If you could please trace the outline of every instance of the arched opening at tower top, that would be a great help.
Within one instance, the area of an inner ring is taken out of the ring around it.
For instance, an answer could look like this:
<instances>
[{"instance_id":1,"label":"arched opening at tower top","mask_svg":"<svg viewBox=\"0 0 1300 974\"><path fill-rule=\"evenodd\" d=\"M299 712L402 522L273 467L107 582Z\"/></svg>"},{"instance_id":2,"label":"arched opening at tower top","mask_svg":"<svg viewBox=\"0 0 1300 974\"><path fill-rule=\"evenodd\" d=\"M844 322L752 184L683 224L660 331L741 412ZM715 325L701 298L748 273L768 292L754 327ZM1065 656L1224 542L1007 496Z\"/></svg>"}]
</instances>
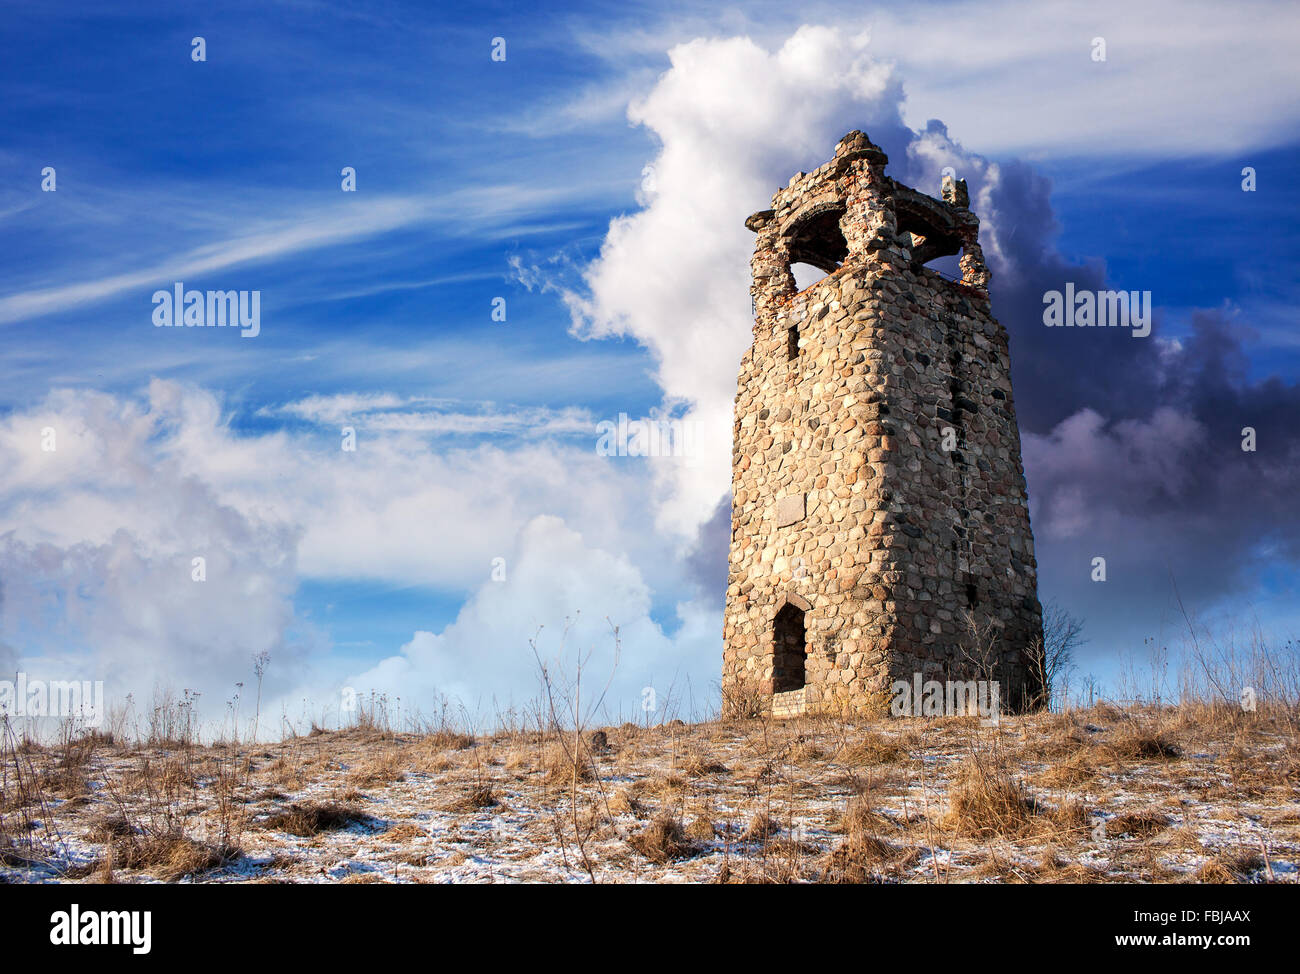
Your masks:
<instances>
[{"instance_id":1,"label":"arched opening at tower top","mask_svg":"<svg viewBox=\"0 0 1300 974\"><path fill-rule=\"evenodd\" d=\"M848 255L848 245L839 224L844 212L843 205L826 205L803 216L785 232L788 256L800 291L822 277L838 269Z\"/></svg>"},{"instance_id":2,"label":"arched opening at tower top","mask_svg":"<svg viewBox=\"0 0 1300 974\"><path fill-rule=\"evenodd\" d=\"M773 692L780 693L801 689L805 685L806 639L804 611L793 604L787 603L776 614L773 624Z\"/></svg>"},{"instance_id":3,"label":"arched opening at tower top","mask_svg":"<svg viewBox=\"0 0 1300 974\"><path fill-rule=\"evenodd\" d=\"M899 199L896 203L896 225L900 238L908 242L914 268L928 267L951 279L959 277L958 257L963 247L949 216L925 202Z\"/></svg>"}]
</instances>

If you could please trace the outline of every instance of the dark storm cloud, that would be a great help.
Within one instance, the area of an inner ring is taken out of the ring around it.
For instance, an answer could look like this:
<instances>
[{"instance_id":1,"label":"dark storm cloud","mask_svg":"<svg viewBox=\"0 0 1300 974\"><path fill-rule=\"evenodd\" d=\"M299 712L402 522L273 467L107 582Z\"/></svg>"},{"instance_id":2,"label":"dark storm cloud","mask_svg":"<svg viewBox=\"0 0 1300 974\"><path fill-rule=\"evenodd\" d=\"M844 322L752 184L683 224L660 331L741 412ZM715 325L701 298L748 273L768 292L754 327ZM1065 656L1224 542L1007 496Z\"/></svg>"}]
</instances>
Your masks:
<instances>
[{"instance_id":1,"label":"dark storm cloud","mask_svg":"<svg viewBox=\"0 0 1300 974\"><path fill-rule=\"evenodd\" d=\"M1300 481L1300 387L1275 376L1252 381L1243 340L1251 333L1247 324L1216 310L1193 313L1185 336L1174 341L1158 295L1151 336L1137 339L1125 328L1047 328L1043 323L1044 294L1073 282L1075 289L1141 288L1141 282L1107 282L1104 265L1071 265L1054 248L1048 183L1025 163L1003 164L991 193L994 213L980 215L996 227L999 256L991 292L994 312L1010 334L1013 378L1040 571L1040 588L1089 620L1096 654L1134 648L1134 626L1156 636L1162 626L1180 625L1174 587L1191 612L1228 604L1243 609L1263 569L1276 559L1294 562L1300 557L1300 520L1294 509ZM1107 583L1091 582L1091 559L1107 558ZM1257 451L1242 451L1243 427L1257 430Z\"/></svg>"},{"instance_id":2,"label":"dark storm cloud","mask_svg":"<svg viewBox=\"0 0 1300 974\"><path fill-rule=\"evenodd\" d=\"M731 532L731 499L729 495L720 500L709 520L702 525L693 547L687 556L687 566L693 581L698 584L702 592L714 597L721 603L727 586L729 548Z\"/></svg>"}]
</instances>

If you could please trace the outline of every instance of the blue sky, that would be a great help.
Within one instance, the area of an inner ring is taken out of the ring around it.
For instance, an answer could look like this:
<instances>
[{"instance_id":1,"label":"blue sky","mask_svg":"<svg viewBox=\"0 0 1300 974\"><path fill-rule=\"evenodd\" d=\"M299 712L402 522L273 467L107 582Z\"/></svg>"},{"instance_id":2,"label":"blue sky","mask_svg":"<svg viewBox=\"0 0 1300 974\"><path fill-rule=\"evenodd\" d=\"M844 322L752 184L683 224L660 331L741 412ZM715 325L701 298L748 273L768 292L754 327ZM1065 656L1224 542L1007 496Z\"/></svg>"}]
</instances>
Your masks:
<instances>
[{"instance_id":1,"label":"blue sky","mask_svg":"<svg viewBox=\"0 0 1300 974\"><path fill-rule=\"evenodd\" d=\"M993 308L1010 332L1043 595L1085 617L1090 641L1079 668L1109 678L1146 637L1178 638L1170 575L1200 615L1295 632L1300 344L1294 334L1300 145L1293 7L1268 4L1136 12L1119 3L1068 13L1009 3L920 6L903 12L854 4L736 5L714 15L671 5L577 4L544 13L505 3L450 9L391 2L349 12L325 3L15 5L0 20L0 248L0 454L0 653L14 666L84 674L145 699L156 684L202 687L210 702L224 699L264 648L277 705L291 716L329 711L341 687L377 688L421 707L445 692L480 713L525 701L535 688L534 632L544 656L592 652L595 669L614 665L608 619L621 627L611 710L631 713L646 685L707 698L720 665L730 398L748 330L748 234L739 223L793 172L824 162L841 134L861 127L888 150L894 177L934 192L942 164L969 178L995 275ZM1140 350L1124 334L1085 350L1063 344L1034 317L1041 292L1068 279L1153 292L1158 327ZM261 291L261 333L153 328L151 294L179 280L188 287ZM698 425L700 455L681 460L598 457L595 423L660 410ZM1260 453L1243 457L1231 435L1247 423L1261 429ZM1100 552L1112 565L1106 585L1089 582L1087 565ZM342 167L356 168L357 193L340 191ZM340 450L342 427L358 430L358 450ZM1258 191L1241 191L1242 167L1256 168ZM1107 38L1107 61L1088 57L1095 36ZM204 584L191 580L192 558L208 560ZM37 446L47 427L60 437L53 454ZM191 60L192 37L204 37L207 61ZM45 166L56 169L57 190L40 191ZM491 59L493 37L506 39L506 60Z\"/></svg>"}]
</instances>

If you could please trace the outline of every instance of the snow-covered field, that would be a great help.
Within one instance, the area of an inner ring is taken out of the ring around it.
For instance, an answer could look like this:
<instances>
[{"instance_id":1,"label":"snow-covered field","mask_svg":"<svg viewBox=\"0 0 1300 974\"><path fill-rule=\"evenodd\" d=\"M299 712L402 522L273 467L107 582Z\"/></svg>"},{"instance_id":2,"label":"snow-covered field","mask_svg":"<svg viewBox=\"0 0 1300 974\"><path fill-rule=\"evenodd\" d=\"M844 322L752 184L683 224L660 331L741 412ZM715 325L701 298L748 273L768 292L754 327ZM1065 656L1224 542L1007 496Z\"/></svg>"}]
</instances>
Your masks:
<instances>
[{"instance_id":1,"label":"snow-covered field","mask_svg":"<svg viewBox=\"0 0 1300 974\"><path fill-rule=\"evenodd\" d=\"M1296 882L1300 855L1300 745L1292 718L1200 709L1123 711L1104 705L1089 710L1006 718L994 729L971 718L861 722L813 719L608 727L572 734L395 734L363 729L318 733L269 745L133 746L97 741L7 751L0 789L0 882L587 882L847 881L852 882Z\"/></svg>"}]
</instances>

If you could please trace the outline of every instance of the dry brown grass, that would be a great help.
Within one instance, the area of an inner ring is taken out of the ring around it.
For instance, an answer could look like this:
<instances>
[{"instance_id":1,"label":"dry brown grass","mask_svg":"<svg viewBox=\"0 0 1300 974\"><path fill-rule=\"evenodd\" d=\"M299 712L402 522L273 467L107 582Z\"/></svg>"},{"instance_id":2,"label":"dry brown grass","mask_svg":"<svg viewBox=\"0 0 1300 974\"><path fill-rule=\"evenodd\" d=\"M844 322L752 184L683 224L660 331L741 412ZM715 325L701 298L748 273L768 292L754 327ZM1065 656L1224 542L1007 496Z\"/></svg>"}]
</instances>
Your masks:
<instances>
[{"instance_id":1,"label":"dry brown grass","mask_svg":"<svg viewBox=\"0 0 1300 974\"><path fill-rule=\"evenodd\" d=\"M865 732L853 739L846 741L835 754L835 760L840 763L855 766L886 764L899 761L907 756L907 750L899 741L879 733Z\"/></svg>"},{"instance_id":2,"label":"dry brown grass","mask_svg":"<svg viewBox=\"0 0 1300 974\"><path fill-rule=\"evenodd\" d=\"M648 793L663 797L673 797L683 792L687 788L688 782L682 775L669 773L644 780L644 790Z\"/></svg>"},{"instance_id":3,"label":"dry brown grass","mask_svg":"<svg viewBox=\"0 0 1300 974\"><path fill-rule=\"evenodd\" d=\"M61 765L47 771L41 783L42 790L48 795L67 800L75 800L86 796L92 791L84 765Z\"/></svg>"},{"instance_id":4,"label":"dry brown grass","mask_svg":"<svg viewBox=\"0 0 1300 974\"><path fill-rule=\"evenodd\" d=\"M314 836L323 832L343 830L357 824L367 822L368 818L356 805L337 802L310 803L293 803L262 820L263 827L305 837Z\"/></svg>"},{"instance_id":5,"label":"dry brown grass","mask_svg":"<svg viewBox=\"0 0 1300 974\"><path fill-rule=\"evenodd\" d=\"M1239 882L1237 875L1217 859L1211 859L1204 863L1197 869L1192 878L1193 882L1218 885L1227 884L1234 884Z\"/></svg>"},{"instance_id":6,"label":"dry brown grass","mask_svg":"<svg viewBox=\"0 0 1300 974\"><path fill-rule=\"evenodd\" d=\"M825 749L815 740L801 737L791 745L788 756L789 763L796 766L803 766L819 762L825 755Z\"/></svg>"},{"instance_id":7,"label":"dry brown grass","mask_svg":"<svg viewBox=\"0 0 1300 974\"><path fill-rule=\"evenodd\" d=\"M452 730L439 730L426 735L421 740L420 745L425 748L438 751L457 750L464 750L475 746L477 740L471 735Z\"/></svg>"},{"instance_id":8,"label":"dry brown grass","mask_svg":"<svg viewBox=\"0 0 1300 974\"><path fill-rule=\"evenodd\" d=\"M713 821L705 816L698 816L686 827L686 833L689 838L702 842L712 841L717 837L718 831Z\"/></svg>"},{"instance_id":9,"label":"dry brown grass","mask_svg":"<svg viewBox=\"0 0 1300 974\"><path fill-rule=\"evenodd\" d=\"M811 844L789 837L783 836L769 839L757 845L749 856L730 860L719 874L717 882L752 884L786 884L808 881L817 878L816 860L819 850Z\"/></svg>"},{"instance_id":10,"label":"dry brown grass","mask_svg":"<svg viewBox=\"0 0 1300 974\"><path fill-rule=\"evenodd\" d=\"M487 785L477 785L466 789L461 795L442 806L447 811L464 813L477 811L499 805L500 803L493 789Z\"/></svg>"},{"instance_id":11,"label":"dry brown grass","mask_svg":"<svg viewBox=\"0 0 1300 974\"><path fill-rule=\"evenodd\" d=\"M667 813L662 813L655 817L645 829L629 838L628 843L638 852L654 863L662 864L672 861L688 858L696 853L697 848L685 830L680 819Z\"/></svg>"},{"instance_id":12,"label":"dry brown grass","mask_svg":"<svg viewBox=\"0 0 1300 974\"><path fill-rule=\"evenodd\" d=\"M681 770L689 777L696 778L712 775L721 775L729 773L729 769L715 759L709 754L697 751L688 755L683 762Z\"/></svg>"},{"instance_id":13,"label":"dry brown grass","mask_svg":"<svg viewBox=\"0 0 1300 974\"><path fill-rule=\"evenodd\" d=\"M855 795L850 797L843 812L836 817L832 818L830 823L846 836L866 832L879 832L893 828L892 823L873 808L866 795Z\"/></svg>"},{"instance_id":14,"label":"dry brown grass","mask_svg":"<svg viewBox=\"0 0 1300 974\"><path fill-rule=\"evenodd\" d=\"M86 833L86 838L90 841L100 843L110 843L118 839L135 834L136 830L124 814L119 812L101 817L94 821Z\"/></svg>"},{"instance_id":15,"label":"dry brown grass","mask_svg":"<svg viewBox=\"0 0 1300 974\"><path fill-rule=\"evenodd\" d=\"M830 851L822 860L822 871L818 881L834 884L860 884L882 882L891 873L914 863L920 856L919 850L907 850L894 846L875 835L864 832L851 835Z\"/></svg>"},{"instance_id":16,"label":"dry brown grass","mask_svg":"<svg viewBox=\"0 0 1300 974\"><path fill-rule=\"evenodd\" d=\"M1061 801L1038 819L1038 823L1044 831L1054 834L1055 838L1062 840L1081 839L1091 832L1091 818L1089 810L1080 800L1068 798Z\"/></svg>"},{"instance_id":17,"label":"dry brown grass","mask_svg":"<svg viewBox=\"0 0 1300 974\"><path fill-rule=\"evenodd\" d=\"M123 784L129 791L144 792L152 791L164 795L177 795L184 791L193 790L197 784L192 759L185 755L163 756L145 754L140 756L136 765L125 777Z\"/></svg>"},{"instance_id":18,"label":"dry brown grass","mask_svg":"<svg viewBox=\"0 0 1300 974\"><path fill-rule=\"evenodd\" d=\"M837 884L877 883L897 877L916 864L921 855L920 850L892 844L881 836L880 831L891 824L871 807L866 795L858 795L850 799L837 825L845 838L821 858L818 881Z\"/></svg>"},{"instance_id":19,"label":"dry brown grass","mask_svg":"<svg viewBox=\"0 0 1300 974\"><path fill-rule=\"evenodd\" d=\"M200 841L178 831L140 836L130 835L121 837L112 845L111 866L133 870L156 871L163 880L174 882L187 876L197 875L226 864L241 855L239 849L228 846Z\"/></svg>"},{"instance_id":20,"label":"dry brown grass","mask_svg":"<svg viewBox=\"0 0 1300 974\"><path fill-rule=\"evenodd\" d=\"M303 787L308 781L306 770L294 759L287 755L281 755L267 765L264 772L272 783L282 788L297 789Z\"/></svg>"},{"instance_id":21,"label":"dry brown grass","mask_svg":"<svg viewBox=\"0 0 1300 974\"><path fill-rule=\"evenodd\" d=\"M1061 856L1055 849L1049 849L1044 854L1040 862L1033 866L1019 867L1008 876L1009 881L1018 881L1049 884L1089 884L1102 882L1106 880L1105 874L1098 868L1086 865Z\"/></svg>"},{"instance_id":22,"label":"dry brown grass","mask_svg":"<svg viewBox=\"0 0 1300 974\"><path fill-rule=\"evenodd\" d=\"M753 816L741 837L742 841L749 842L764 842L773 838L783 831L782 827L776 819L766 812L760 812Z\"/></svg>"},{"instance_id":23,"label":"dry brown grass","mask_svg":"<svg viewBox=\"0 0 1300 974\"><path fill-rule=\"evenodd\" d=\"M959 771L948 792L950 806L946 824L958 833L972 838L1013 837L1023 835L1031 826L1040 808L1019 778L999 762L973 756Z\"/></svg>"},{"instance_id":24,"label":"dry brown grass","mask_svg":"<svg viewBox=\"0 0 1300 974\"><path fill-rule=\"evenodd\" d=\"M1116 837L1124 836L1141 837L1148 837L1169 829L1170 821L1165 815L1153 809L1148 809L1143 811L1124 813L1105 822L1106 835Z\"/></svg>"},{"instance_id":25,"label":"dry brown grass","mask_svg":"<svg viewBox=\"0 0 1300 974\"><path fill-rule=\"evenodd\" d=\"M971 719L890 721L815 717L782 722L725 720L686 726L609 726L561 738L541 725L476 738L457 733L327 732L270 745L84 745L11 748L0 771L0 858L26 870L51 861L50 875L131 881L136 871L167 879L221 860L222 847L255 850L265 876L315 874L320 866L363 850L382 870L364 875L425 881L458 863L465 878L502 875L538 882L554 873L538 856L556 848L599 881L636 877L753 882L1004 882L1189 881L1198 870L1221 881L1292 880L1300 846L1300 739L1285 714L1232 715L1228 708L1206 711L1104 706L1066 714L1009 717L992 730ZM1241 821L1243 834L1262 837L1266 853L1218 853L1206 864L1206 846L1221 840L1223 821ZM506 796L511 806L501 829L480 830L480 811ZM1080 858L1098 821L1107 821L1103 856L1094 867ZM42 833L47 818L76 843L78 854L59 853L58 836ZM401 823L384 830L360 811L373 804ZM174 866L153 836L180 836ZM580 748L577 781L565 746ZM258 826L243 839L244 820Z\"/></svg>"},{"instance_id":26,"label":"dry brown grass","mask_svg":"<svg viewBox=\"0 0 1300 974\"><path fill-rule=\"evenodd\" d=\"M1131 723L1112 736L1108 746L1117 759L1128 761L1175 760L1182 757L1182 749L1163 732L1142 727L1134 723Z\"/></svg>"},{"instance_id":27,"label":"dry brown grass","mask_svg":"<svg viewBox=\"0 0 1300 974\"><path fill-rule=\"evenodd\" d=\"M1211 884L1233 884L1251 882L1254 874L1265 868L1265 861L1258 851L1250 849L1238 849L1221 851L1201 865L1191 877L1192 882Z\"/></svg>"},{"instance_id":28,"label":"dry brown grass","mask_svg":"<svg viewBox=\"0 0 1300 974\"><path fill-rule=\"evenodd\" d=\"M386 830L384 834L386 839L397 841L404 841L428 837L428 831L415 823L402 822ZM421 860L419 864L423 865L423 854L420 855Z\"/></svg>"},{"instance_id":29,"label":"dry brown grass","mask_svg":"<svg viewBox=\"0 0 1300 974\"><path fill-rule=\"evenodd\" d=\"M548 779L553 783L560 786L570 786L574 780L580 782L591 781L593 773L591 761L584 747L576 747L573 742L560 743L555 741L545 751L545 769Z\"/></svg>"},{"instance_id":30,"label":"dry brown grass","mask_svg":"<svg viewBox=\"0 0 1300 974\"><path fill-rule=\"evenodd\" d=\"M1062 719L1053 721L1046 733L1035 735L1027 744L1025 750L1027 754L1050 759L1063 759L1068 762L1082 760L1095 746L1093 735L1073 718Z\"/></svg>"},{"instance_id":31,"label":"dry brown grass","mask_svg":"<svg viewBox=\"0 0 1300 974\"><path fill-rule=\"evenodd\" d=\"M614 814L625 814L640 818L646 817L646 806L635 794L631 788L626 787L617 791L609 800L609 809Z\"/></svg>"},{"instance_id":32,"label":"dry brown grass","mask_svg":"<svg viewBox=\"0 0 1300 974\"><path fill-rule=\"evenodd\" d=\"M370 758L354 770L350 779L356 786L363 788L385 785L403 778L409 768L409 762L406 755L401 750L392 750Z\"/></svg>"},{"instance_id":33,"label":"dry brown grass","mask_svg":"<svg viewBox=\"0 0 1300 974\"><path fill-rule=\"evenodd\" d=\"M1093 748L1078 750L1050 765L1040 774L1038 780L1050 787L1064 788L1075 787L1095 779L1098 775L1097 756Z\"/></svg>"}]
</instances>

